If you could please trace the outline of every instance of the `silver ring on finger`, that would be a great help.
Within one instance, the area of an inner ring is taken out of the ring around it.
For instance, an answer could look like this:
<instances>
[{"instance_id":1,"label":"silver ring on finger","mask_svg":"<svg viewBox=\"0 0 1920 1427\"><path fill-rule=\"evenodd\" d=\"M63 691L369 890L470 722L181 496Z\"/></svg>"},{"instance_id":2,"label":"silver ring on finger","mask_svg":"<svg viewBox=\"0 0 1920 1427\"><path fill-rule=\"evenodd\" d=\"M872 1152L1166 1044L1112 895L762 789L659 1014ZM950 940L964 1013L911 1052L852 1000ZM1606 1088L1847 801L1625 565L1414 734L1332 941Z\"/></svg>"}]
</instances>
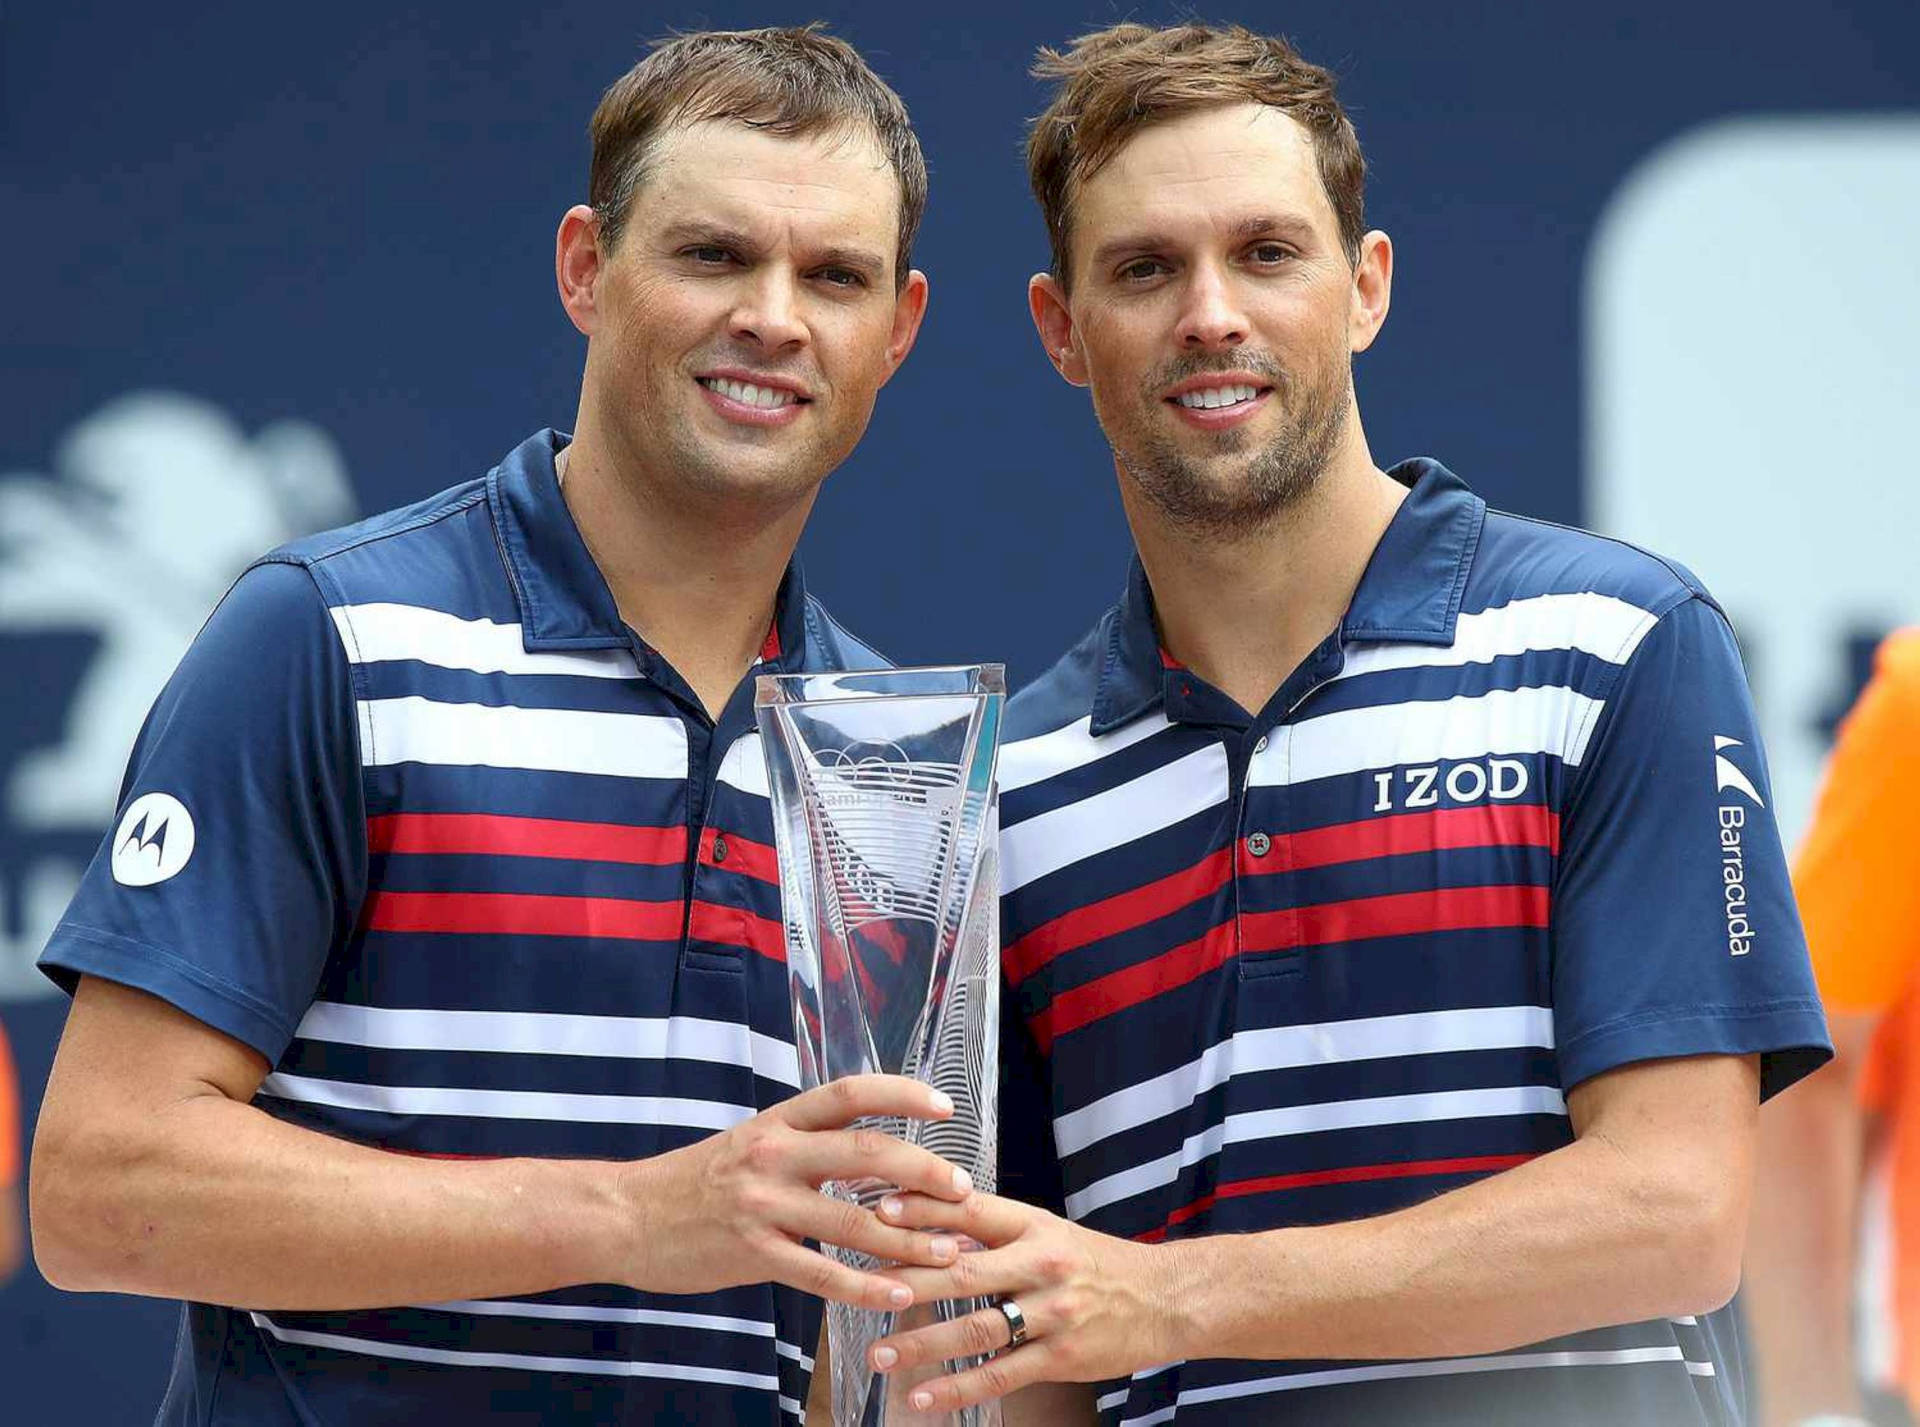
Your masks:
<instances>
[{"instance_id":1,"label":"silver ring on finger","mask_svg":"<svg viewBox=\"0 0 1920 1427\"><path fill-rule=\"evenodd\" d=\"M1010 1330L1010 1342L1006 1345L1008 1349L1019 1347L1029 1339L1029 1329L1025 1315L1015 1301L1010 1298L1003 1298L995 1306L1005 1318Z\"/></svg>"}]
</instances>

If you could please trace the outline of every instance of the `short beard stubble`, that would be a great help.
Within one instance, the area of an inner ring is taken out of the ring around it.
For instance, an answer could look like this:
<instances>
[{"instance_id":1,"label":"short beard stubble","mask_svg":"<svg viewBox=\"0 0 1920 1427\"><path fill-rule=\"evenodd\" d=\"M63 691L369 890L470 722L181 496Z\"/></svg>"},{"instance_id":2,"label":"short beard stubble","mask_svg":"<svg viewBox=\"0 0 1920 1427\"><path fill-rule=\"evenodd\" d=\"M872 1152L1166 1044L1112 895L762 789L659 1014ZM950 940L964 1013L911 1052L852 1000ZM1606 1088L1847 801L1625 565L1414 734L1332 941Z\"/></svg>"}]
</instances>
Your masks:
<instances>
[{"instance_id":1,"label":"short beard stubble","mask_svg":"<svg viewBox=\"0 0 1920 1427\"><path fill-rule=\"evenodd\" d=\"M1284 402L1279 430L1265 448L1252 452L1250 463L1236 479L1211 478L1201 463L1249 451L1254 438L1243 428L1211 434L1212 456L1194 459L1171 438L1149 434L1132 453L1114 448L1119 461L1144 494L1172 524L1192 535L1229 540L1259 532L1294 507L1314 488L1344 434L1351 383L1351 365L1338 361L1329 366L1326 379L1304 386L1265 354L1242 353L1229 357L1182 357L1155 372L1142 387L1142 399L1153 404L1168 385L1211 371L1252 371L1274 386L1273 400Z\"/></svg>"}]
</instances>

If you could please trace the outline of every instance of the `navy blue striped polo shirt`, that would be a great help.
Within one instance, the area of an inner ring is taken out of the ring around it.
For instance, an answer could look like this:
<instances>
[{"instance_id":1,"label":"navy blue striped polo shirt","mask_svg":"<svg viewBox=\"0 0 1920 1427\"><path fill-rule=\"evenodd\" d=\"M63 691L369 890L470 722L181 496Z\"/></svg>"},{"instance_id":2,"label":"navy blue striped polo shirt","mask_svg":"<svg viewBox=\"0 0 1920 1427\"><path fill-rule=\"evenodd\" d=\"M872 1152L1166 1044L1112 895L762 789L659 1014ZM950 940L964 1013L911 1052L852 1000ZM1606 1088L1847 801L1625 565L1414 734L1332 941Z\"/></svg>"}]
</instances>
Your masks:
<instances>
[{"instance_id":1,"label":"navy blue striped polo shirt","mask_svg":"<svg viewBox=\"0 0 1920 1427\"><path fill-rule=\"evenodd\" d=\"M1830 1053L1785 868L1744 674L1725 617L1688 572L1622 543L1495 512L1437 463L1416 460L1392 472L1411 489L1372 557L1343 621L1255 717L1161 653L1147 581L1136 561L1124 598L1053 669L1012 701L1001 767L1004 962L1021 1039L1003 1091L1014 1124L1021 1086L1043 1085L1050 1133L1002 1137L1011 1184L1055 1182L1066 1214L1093 1228L1146 1241L1358 1219L1406 1206L1569 1143L1566 1091L1592 1076L1637 1060L1709 1053L1761 1055L1766 1095L1804 1075ZM1194 1361L1154 1367L1100 1389L1106 1423L1737 1423L1746 1397L1730 1309L1706 1317L1617 1326L1485 1357L1399 1363ZM1022 1163L1036 1141L1053 1164Z\"/></svg>"},{"instance_id":2,"label":"navy blue striped polo shirt","mask_svg":"<svg viewBox=\"0 0 1920 1427\"><path fill-rule=\"evenodd\" d=\"M273 1066L255 1103L279 1119L365 1144L420 1155L640 1158L681 1147L776 1104L799 1086L765 775L745 679L716 724L673 669L625 626L557 488L553 458L566 439L543 431L487 475L408 508L278 550L243 576L210 620L150 714L131 759L119 819L41 962L66 987L82 972L139 987L253 1047ZM802 1413L821 1315L816 1299L767 1284L684 1298L588 1284L520 1299L412 1304L361 1312L244 1311L190 1304L163 1423L781 1422ZM797 567L788 572L757 672L878 667L882 662L805 594Z\"/></svg>"}]
</instances>

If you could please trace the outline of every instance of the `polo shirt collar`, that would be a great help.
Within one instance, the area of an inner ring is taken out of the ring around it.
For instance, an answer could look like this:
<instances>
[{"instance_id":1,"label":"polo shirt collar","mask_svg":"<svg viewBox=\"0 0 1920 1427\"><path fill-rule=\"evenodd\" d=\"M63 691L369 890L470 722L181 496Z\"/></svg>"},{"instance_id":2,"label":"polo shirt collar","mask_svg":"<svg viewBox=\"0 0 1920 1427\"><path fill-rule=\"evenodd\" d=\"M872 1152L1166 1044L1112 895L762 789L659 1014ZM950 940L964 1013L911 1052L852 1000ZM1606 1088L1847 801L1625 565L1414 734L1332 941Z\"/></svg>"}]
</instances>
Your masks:
<instances>
[{"instance_id":1,"label":"polo shirt collar","mask_svg":"<svg viewBox=\"0 0 1920 1427\"><path fill-rule=\"evenodd\" d=\"M547 428L518 445L487 477L487 498L493 523L521 616L524 648L530 652L634 647L637 642L620 615L614 596L588 549L561 492L554 461L572 437ZM791 672L803 666L806 648L805 585L797 557L784 573L776 604L776 614L759 662L775 672Z\"/></svg>"},{"instance_id":2,"label":"polo shirt collar","mask_svg":"<svg viewBox=\"0 0 1920 1427\"><path fill-rule=\"evenodd\" d=\"M1461 601L1484 524L1487 506L1465 483L1434 459L1416 458L1398 464L1387 473L1410 489L1370 558L1339 630L1341 642L1393 641L1446 646L1453 642ZM1154 614L1152 592L1136 553L1121 600L1107 615L1103 658L1091 708L1091 733L1098 736L1132 721L1164 702L1167 670Z\"/></svg>"}]
</instances>

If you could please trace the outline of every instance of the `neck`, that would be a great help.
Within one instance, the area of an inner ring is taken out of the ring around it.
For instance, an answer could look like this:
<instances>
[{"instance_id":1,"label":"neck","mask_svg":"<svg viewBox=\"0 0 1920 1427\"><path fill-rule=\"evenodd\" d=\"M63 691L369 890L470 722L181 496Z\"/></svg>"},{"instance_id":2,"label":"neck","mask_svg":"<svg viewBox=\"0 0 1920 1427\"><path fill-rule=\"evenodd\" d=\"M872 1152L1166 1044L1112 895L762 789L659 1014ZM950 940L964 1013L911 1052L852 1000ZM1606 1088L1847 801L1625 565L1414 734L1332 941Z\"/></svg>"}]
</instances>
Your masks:
<instances>
[{"instance_id":1,"label":"neck","mask_svg":"<svg viewBox=\"0 0 1920 1427\"><path fill-rule=\"evenodd\" d=\"M616 460L611 447L583 428L564 453L562 493L593 559L607 581L622 618L685 679L711 717L717 718L760 652L775 612L778 590L812 503L811 491L805 499L775 510L738 501L689 499L684 489L667 490L647 472Z\"/></svg>"},{"instance_id":2,"label":"neck","mask_svg":"<svg viewBox=\"0 0 1920 1427\"><path fill-rule=\"evenodd\" d=\"M1355 412L1344 440L1307 494L1260 529L1229 537L1172 523L1120 472L1122 500L1153 594L1162 639L1170 655L1254 714L1264 707L1292 672L1339 625L1374 549L1407 492L1373 463Z\"/></svg>"}]
</instances>

